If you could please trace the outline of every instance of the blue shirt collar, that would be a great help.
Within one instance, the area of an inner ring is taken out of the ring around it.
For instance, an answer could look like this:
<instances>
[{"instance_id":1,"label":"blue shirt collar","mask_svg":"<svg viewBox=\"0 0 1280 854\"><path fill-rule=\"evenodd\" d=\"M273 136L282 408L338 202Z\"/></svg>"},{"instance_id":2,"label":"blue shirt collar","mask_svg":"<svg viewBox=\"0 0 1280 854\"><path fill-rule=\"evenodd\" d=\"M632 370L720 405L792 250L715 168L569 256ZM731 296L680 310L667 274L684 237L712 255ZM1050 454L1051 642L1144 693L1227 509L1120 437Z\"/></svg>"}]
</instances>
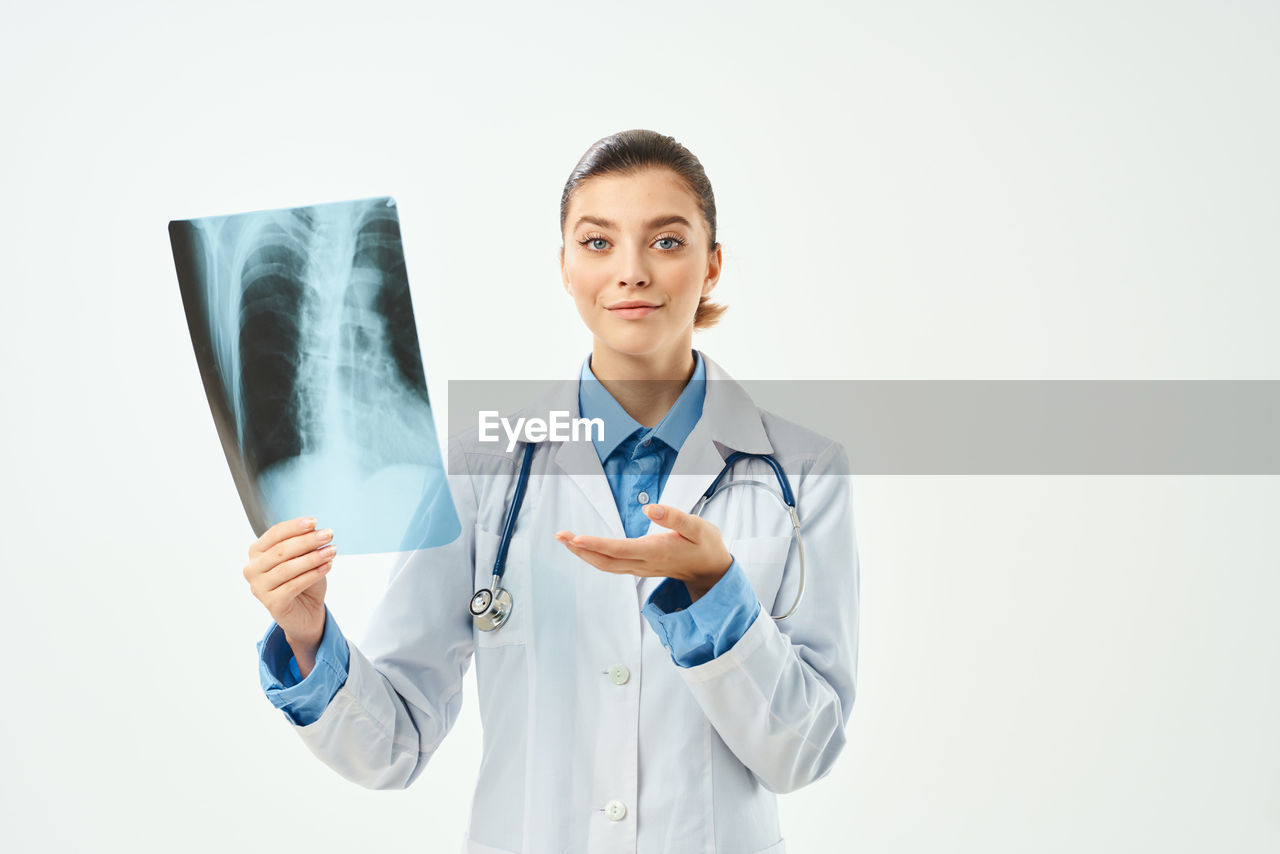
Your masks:
<instances>
[{"instance_id":1,"label":"blue shirt collar","mask_svg":"<svg viewBox=\"0 0 1280 854\"><path fill-rule=\"evenodd\" d=\"M590 353L583 361L580 374L579 393L579 410L583 418L600 418L604 423L604 439L596 438L596 431L592 431L593 442L602 463L612 454L618 446L637 430L644 430L643 426L628 414L590 370ZM677 452L701 416L705 397L705 366L701 353L694 348L695 371L671 409L652 430L650 435L660 439Z\"/></svg>"}]
</instances>

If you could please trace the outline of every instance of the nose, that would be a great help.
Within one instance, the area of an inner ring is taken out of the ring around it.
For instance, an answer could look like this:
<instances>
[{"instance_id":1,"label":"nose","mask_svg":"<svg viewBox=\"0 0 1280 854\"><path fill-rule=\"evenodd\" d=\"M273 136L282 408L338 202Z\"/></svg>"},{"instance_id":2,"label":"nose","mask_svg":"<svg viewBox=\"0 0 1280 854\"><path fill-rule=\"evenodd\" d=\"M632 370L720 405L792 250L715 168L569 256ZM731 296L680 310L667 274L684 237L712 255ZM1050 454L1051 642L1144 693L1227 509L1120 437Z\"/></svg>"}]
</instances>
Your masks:
<instances>
[{"instance_id":1,"label":"nose","mask_svg":"<svg viewBox=\"0 0 1280 854\"><path fill-rule=\"evenodd\" d=\"M621 260L621 266L618 272L619 278L618 283L620 287L625 288L629 286L640 288L646 286L650 280L648 273L648 265L644 246L632 245L625 251L617 255Z\"/></svg>"}]
</instances>

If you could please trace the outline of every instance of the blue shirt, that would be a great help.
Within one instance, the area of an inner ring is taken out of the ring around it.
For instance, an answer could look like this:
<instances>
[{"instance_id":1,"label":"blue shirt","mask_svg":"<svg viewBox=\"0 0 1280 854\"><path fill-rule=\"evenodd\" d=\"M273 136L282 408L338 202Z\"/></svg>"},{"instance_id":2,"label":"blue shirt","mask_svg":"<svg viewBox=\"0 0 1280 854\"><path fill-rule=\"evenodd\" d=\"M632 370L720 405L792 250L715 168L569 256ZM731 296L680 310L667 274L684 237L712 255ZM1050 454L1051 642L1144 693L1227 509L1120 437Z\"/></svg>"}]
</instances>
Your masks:
<instances>
[{"instance_id":1,"label":"blue shirt","mask_svg":"<svg viewBox=\"0 0 1280 854\"><path fill-rule=\"evenodd\" d=\"M262 639L258 642L260 679L267 698L296 725L307 725L317 721L332 698L346 681L349 662L349 647L326 604L323 635L316 654L315 665L306 679L301 679L296 659L279 626L273 621Z\"/></svg>"},{"instance_id":2,"label":"blue shirt","mask_svg":"<svg viewBox=\"0 0 1280 854\"><path fill-rule=\"evenodd\" d=\"M694 349L695 370L680 396L656 426L647 429L632 418L591 372L589 355L582 364L579 389L579 410L583 418L600 418L604 423L603 438L592 437L628 538L645 534L651 522L642 509L646 503L657 503L681 446L700 418L705 398L705 366L701 353ZM658 584L641 611L678 666L689 667L707 662L734 645L756 618L761 605L740 564L734 559L722 578L694 603L683 581L669 578Z\"/></svg>"},{"instance_id":3,"label":"blue shirt","mask_svg":"<svg viewBox=\"0 0 1280 854\"><path fill-rule=\"evenodd\" d=\"M590 355L582 363L579 388L579 411L584 418L600 418L604 424L603 438L593 439L627 536L642 536L651 523L641 510L646 503L657 503L681 445L701 417L705 396L705 366L700 352L693 350L696 370L671 409L653 428L645 428L628 415L590 370ZM731 565L722 578L694 603L683 580L664 578L642 608L642 613L678 667L690 667L710 661L734 645L754 622L762 606L737 560L731 556ZM314 724L346 680L350 654L346 641L326 604L324 628L313 671L302 680L296 659L274 620L258 644L261 683L268 699L296 725Z\"/></svg>"}]
</instances>

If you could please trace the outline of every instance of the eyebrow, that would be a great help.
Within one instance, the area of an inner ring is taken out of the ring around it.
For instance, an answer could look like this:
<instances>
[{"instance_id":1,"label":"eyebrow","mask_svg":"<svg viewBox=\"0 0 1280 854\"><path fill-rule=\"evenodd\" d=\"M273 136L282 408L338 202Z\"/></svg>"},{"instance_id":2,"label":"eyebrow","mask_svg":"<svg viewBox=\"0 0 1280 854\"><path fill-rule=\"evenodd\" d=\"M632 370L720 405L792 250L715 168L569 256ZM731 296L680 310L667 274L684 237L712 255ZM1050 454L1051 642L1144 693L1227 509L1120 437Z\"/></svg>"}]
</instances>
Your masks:
<instances>
[{"instance_id":1,"label":"eyebrow","mask_svg":"<svg viewBox=\"0 0 1280 854\"><path fill-rule=\"evenodd\" d=\"M679 224L692 228L691 223L684 217L680 215L669 215L657 217L643 224L645 229L649 230L672 224ZM574 230L586 223L594 224L602 228L618 230L619 226L611 220L605 218L588 215L584 215L579 218L574 226Z\"/></svg>"}]
</instances>

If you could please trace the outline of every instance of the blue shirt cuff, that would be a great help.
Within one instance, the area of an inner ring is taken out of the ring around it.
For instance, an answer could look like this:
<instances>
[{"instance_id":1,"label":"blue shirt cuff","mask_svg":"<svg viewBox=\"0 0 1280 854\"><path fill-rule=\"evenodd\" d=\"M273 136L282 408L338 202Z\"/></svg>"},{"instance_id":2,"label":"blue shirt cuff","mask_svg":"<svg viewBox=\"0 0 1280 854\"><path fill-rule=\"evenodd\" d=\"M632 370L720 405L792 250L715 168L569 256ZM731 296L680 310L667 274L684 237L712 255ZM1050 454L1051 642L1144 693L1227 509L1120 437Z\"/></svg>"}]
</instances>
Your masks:
<instances>
[{"instance_id":1,"label":"blue shirt cuff","mask_svg":"<svg viewBox=\"0 0 1280 854\"><path fill-rule=\"evenodd\" d=\"M258 644L260 680L266 696L294 725L305 726L317 721L333 697L346 682L350 654L347 642L326 604L325 609L325 626L313 669L306 679L302 679L296 660L280 627L273 621Z\"/></svg>"},{"instance_id":2,"label":"blue shirt cuff","mask_svg":"<svg viewBox=\"0 0 1280 854\"><path fill-rule=\"evenodd\" d=\"M696 602L692 602L687 588L682 580L668 578L659 584L641 611L678 666L688 668L713 660L735 645L757 617L761 607L756 593L735 557L725 575Z\"/></svg>"}]
</instances>

